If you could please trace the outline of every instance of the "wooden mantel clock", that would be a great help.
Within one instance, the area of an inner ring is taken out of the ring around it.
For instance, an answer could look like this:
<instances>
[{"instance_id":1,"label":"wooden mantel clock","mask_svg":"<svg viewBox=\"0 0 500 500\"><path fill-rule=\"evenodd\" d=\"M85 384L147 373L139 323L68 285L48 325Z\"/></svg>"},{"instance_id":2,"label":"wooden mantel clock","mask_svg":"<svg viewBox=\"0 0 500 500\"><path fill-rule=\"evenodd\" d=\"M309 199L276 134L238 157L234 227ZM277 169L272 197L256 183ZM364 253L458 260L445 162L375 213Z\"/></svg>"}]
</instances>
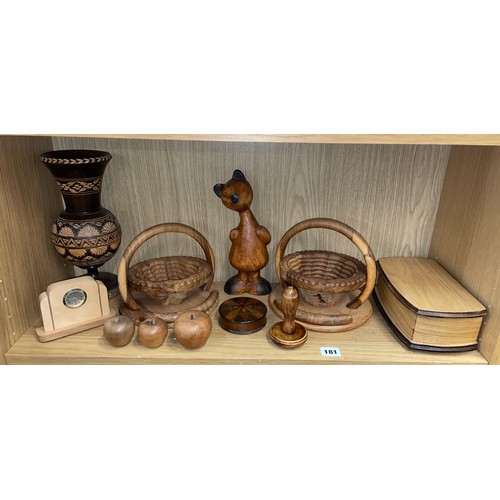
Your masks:
<instances>
[{"instance_id":1,"label":"wooden mantel clock","mask_svg":"<svg viewBox=\"0 0 500 500\"><path fill-rule=\"evenodd\" d=\"M48 286L46 291L40 294L39 299L43 323L43 327L36 328L36 333L41 343L53 340L98 326L102 325L107 319L116 315L116 311L109 308L107 289L103 283L89 276L82 276L53 283Z\"/></svg>"}]
</instances>

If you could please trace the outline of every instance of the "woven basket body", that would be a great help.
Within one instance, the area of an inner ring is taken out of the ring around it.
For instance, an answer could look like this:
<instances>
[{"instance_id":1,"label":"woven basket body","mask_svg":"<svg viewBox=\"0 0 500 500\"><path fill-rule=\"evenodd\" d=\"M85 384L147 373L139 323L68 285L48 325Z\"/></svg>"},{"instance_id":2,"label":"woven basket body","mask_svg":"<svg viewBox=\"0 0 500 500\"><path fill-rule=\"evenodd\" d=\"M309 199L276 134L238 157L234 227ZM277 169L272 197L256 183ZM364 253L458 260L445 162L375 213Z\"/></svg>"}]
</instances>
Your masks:
<instances>
[{"instance_id":1,"label":"woven basket body","mask_svg":"<svg viewBox=\"0 0 500 500\"><path fill-rule=\"evenodd\" d=\"M329 251L301 251L284 256L280 263L280 272L283 279L288 283L296 287L302 299L313 306L322 307L327 307L336 303L343 293L349 292L360 288L366 284L366 265L351 256Z\"/></svg>"},{"instance_id":2,"label":"woven basket body","mask_svg":"<svg viewBox=\"0 0 500 500\"><path fill-rule=\"evenodd\" d=\"M195 257L183 256L170 256L150 259L134 265L127 271L127 281L130 288L146 294L162 304L178 304L194 291L208 282L212 277L212 268L207 261Z\"/></svg>"}]
</instances>

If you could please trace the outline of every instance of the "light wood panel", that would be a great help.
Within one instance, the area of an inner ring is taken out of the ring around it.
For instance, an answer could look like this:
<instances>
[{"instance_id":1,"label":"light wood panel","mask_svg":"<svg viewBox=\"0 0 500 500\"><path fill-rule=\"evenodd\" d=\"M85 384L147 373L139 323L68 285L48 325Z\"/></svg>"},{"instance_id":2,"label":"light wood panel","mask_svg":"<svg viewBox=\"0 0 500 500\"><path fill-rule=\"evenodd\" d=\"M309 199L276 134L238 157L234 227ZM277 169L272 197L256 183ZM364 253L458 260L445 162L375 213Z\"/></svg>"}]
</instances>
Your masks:
<instances>
[{"instance_id":1,"label":"light wood panel","mask_svg":"<svg viewBox=\"0 0 500 500\"><path fill-rule=\"evenodd\" d=\"M422 316L418 316L416 323L416 328L412 340L415 344L446 346L463 346L472 345L476 342L479 329L483 320L483 317L469 318L433 318Z\"/></svg>"},{"instance_id":2,"label":"light wood panel","mask_svg":"<svg viewBox=\"0 0 500 500\"><path fill-rule=\"evenodd\" d=\"M385 280L379 276L375 292L380 303L383 304L386 313L399 331L404 334L405 337L411 340L413 337L417 316L399 300L395 296L391 291Z\"/></svg>"},{"instance_id":3,"label":"light wood panel","mask_svg":"<svg viewBox=\"0 0 500 500\"><path fill-rule=\"evenodd\" d=\"M349 364L486 364L486 360L476 351L461 353L433 353L411 350L397 340L374 305L374 313L368 322L356 330L338 333L323 333L310 331L307 342L298 349L283 349L269 339L268 332L272 325L280 320L268 306L267 326L255 334L238 335L222 330L217 323L217 310L211 314L213 330L205 346L199 349L188 350L176 342L171 328L167 339L161 347L153 349L142 346L136 335L129 345L119 348L113 347L104 339L102 326L48 343L39 343L32 327L6 354L7 363L14 364L234 364L322 364L326 365ZM338 347L342 357L330 358L321 356L320 347ZM222 302L229 297L223 292L221 283L216 283Z\"/></svg>"},{"instance_id":4,"label":"light wood panel","mask_svg":"<svg viewBox=\"0 0 500 500\"><path fill-rule=\"evenodd\" d=\"M381 258L378 263L387 280L391 283L397 292L397 296L401 298L411 305L414 310L437 313L436 316L479 316L484 315L485 307L444 269L440 266L436 260L425 258L408 259L404 258Z\"/></svg>"},{"instance_id":5,"label":"light wood panel","mask_svg":"<svg viewBox=\"0 0 500 500\"><path fill-rule=\"evenodd\" d=\"M376 294L386 313L399 331L413 344L444 347L452 347L469 346L476 343L479 330L483 317L462 317L458 318L442 317L429 317L418 314L404 305L390 289L385 279L379 278L377 285Z\"/></svg>"},{"instance_id":6,"label":"light wood panel","mask_svg":"<svg viewBox=\"0 0 500 500\"><path fill-rule=\"evenodd\" d=\"M64 262L55 251L50 240L50 228L54 219L62 209L62 202L55 182L49 171L39 162L38 157L42 152L52 149L52 142L50 138L37 138L1 136L0 141L0 212L2 216L0 227L0 363L4 361L3 354L40 315L38 296L51 282L66 278L73 274L72 266L64 267Z\"/></svg>"},{"instance_id":7,"label":"light wood panel","mask_svg":"<svg viewBox=\"0 0 500 500\"><path fill-rule=\"evenodd\" d=\"M427 255L449 152L449 146L397 145L280 144L173 141L159 141L55 137L55 148L87 148L108 150L113 156L104 176L102 203L117 216L123 228L122 246L117 255L102 269L116 272L120 255L134 236L148 227L163 222L181 222L197 229L208 239L213 248L216 260L216 281L224 281L235 272L228 263L229 231L238 225L238 215L224 207L213 191L213 186L230 178L234 169L242 169L255 191L252 209L258 221L270 230L272 241L268 248L271 258L262 275L271 282L278 281L271 262L279 239L295 223L311 217L326 217L338 219L359 231L369 243L376 257L397 255L420 256ZM326 249L347 253L363 259L356 247L342 235L323 229L302 232L290 242L287 251ZM170 254L183 254L203 257L197 245L188 238L168 235L148 243L137 252L135 261Z\"/></svg>"},{"instance_id":8,"label":"light wood panel","mask_svg":"<svg viewBox=\"0 0 500 500\"><path fill-rule=\"evenodd\" d=\"M500 297L498 292L500 267L500 148L479 148L454 146L451 151L448 168L444 183L429 256L434 258L487 307L488 313L480 333L480 350L490 363L500 363Z\"/></svg>"},{"instance_id":9,"label":"light wood panel","mask_svg":"<svg viewBox=\"0 0 500 500\"><path fill-rule=\"evenodd\" d=\"M61 137L87 137L172 140L235 142L310 143L341 144L429 144L450 145L454 144L463 145L500 145L500 134L96 134L60 134Z\"/></svg>"}]
</instances>

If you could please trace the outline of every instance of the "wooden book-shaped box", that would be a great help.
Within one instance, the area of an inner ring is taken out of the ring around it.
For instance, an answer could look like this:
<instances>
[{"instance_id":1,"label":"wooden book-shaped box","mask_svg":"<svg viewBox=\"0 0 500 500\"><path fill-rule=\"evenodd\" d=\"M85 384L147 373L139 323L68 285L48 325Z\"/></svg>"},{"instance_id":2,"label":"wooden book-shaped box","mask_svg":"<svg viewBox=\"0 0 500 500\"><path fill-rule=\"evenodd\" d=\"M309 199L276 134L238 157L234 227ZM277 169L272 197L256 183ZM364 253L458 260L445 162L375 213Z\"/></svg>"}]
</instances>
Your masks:
<instances>
[{"instance_id":1,"label":"wooden book-shaped box","mask_svg":"<svg viewBox=\"0 0 500 500\"><path fill-rule=\"evenodd\" d=\"M374 294L375 300L382 314L394 332L408 347L422 350L447 352L473 350L477 348L477 339L483 318L486 314L486 308L433 259L421 258L398 257L396 258L382 258L377 262L378 276Z\"/></svg>"}]
</instances>

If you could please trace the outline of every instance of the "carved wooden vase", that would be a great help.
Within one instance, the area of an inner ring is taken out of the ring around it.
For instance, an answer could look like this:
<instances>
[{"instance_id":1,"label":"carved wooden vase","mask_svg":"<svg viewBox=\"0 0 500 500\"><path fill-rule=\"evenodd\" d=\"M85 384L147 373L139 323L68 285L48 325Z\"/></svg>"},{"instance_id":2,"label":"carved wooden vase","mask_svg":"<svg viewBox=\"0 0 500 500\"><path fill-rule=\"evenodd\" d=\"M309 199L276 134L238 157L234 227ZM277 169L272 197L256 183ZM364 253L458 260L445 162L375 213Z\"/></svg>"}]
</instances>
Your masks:
<instances>
[{"instance_id":1,"label":"carved wooden vase","mask_svg":"<svg viewBox=\"0 0 500 500\"><path fill-rule=\"evenodd\" d=\"M52 226L52 241L57 252L71 264L87 270L89 275L102 281L106 286L109 298L119 293L116 274L97 271L99 267L109 260L116 252L121 242L121 227L115 216L108 210L101 206L101 195L102 179L107 165L112 157L110 153L104 151L82 150L60 150L43 153L40 157L41 162L48 167L56 180L65 203L65 210L57 217Z\"/></svg>"}]
</instances>

